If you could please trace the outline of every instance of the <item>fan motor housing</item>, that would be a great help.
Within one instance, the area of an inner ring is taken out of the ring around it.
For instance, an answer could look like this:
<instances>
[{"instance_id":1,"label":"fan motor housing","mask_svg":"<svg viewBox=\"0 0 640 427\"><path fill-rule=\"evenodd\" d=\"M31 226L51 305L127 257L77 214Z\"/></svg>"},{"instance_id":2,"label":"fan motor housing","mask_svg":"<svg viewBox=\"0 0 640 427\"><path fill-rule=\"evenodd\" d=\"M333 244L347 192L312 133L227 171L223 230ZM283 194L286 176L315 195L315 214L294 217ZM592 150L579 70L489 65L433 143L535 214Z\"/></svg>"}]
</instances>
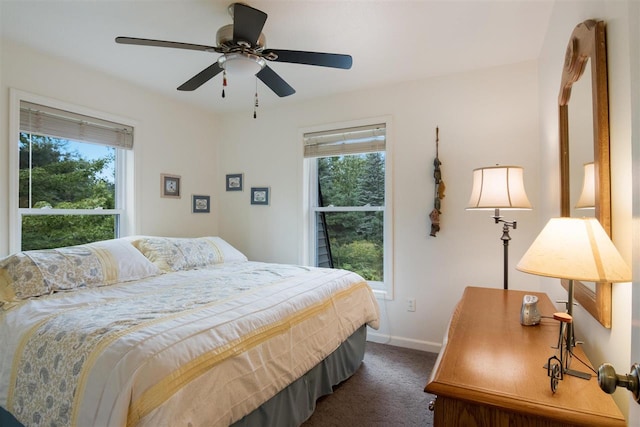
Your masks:
<instances>
[{"instance_id":1,"label":"fan motor housing","mask_svg":"<svg viewBox=\"0 0 640 427\"><path fill-rule=\"evenodd\" d=\"M248 42L242 40L234 41L233 36L233 24L228 24L218 29L216 36L216 42L218 46L229 49L240 47L250 48L255 51L259 51L265 48L266 42L266 38L263 33L261 33L255 45L251 46Z\"/></svg>"}]
</instances>

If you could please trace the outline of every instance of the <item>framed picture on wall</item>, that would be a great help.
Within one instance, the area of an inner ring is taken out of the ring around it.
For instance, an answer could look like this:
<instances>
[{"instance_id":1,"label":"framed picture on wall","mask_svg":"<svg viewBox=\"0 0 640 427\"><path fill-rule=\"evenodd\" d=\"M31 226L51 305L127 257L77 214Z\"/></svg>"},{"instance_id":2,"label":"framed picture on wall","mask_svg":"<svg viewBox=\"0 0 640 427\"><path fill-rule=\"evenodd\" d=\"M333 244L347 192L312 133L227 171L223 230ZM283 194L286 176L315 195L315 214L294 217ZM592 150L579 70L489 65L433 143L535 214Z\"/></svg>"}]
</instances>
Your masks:
<instances>
[{"instance_id":1,"label":"framed picture on wall","mask_svg":"<svg viewBox=\"0 0 640 427\"><path fill-rule=\"evenodd\" d=\"M251 205L269 205L269 191L270 193L269 187L251 187Z\"/></svg>"},{"instance_id":2,"label":"framed picture on wall","mask_svg":"<svg viewBox=\"0 0 640 427\"><path fill-rule=\"evenodd\" d=\"M242 172L237 174L226 174L226 191L243 191L243 176Z\"/></svg>"},{"instance_id":3,"label":"framed picture on wall","mask_svg":"<svg viewBox=\"0 0 640 427\"><path fill-rule=\"evenodd\" d=\"M161 174L161 197L172 198L181 198L181 177L176 175L165 174Z\"/></svg>"},{"instance_id":4,"label":"framed picture on wall","mask_svg":"<svg viewBox=\"0 0 640 427\"><path fill-rule=\"evenodd\" d=\"M192 213L210 213L210 196L206 195L192 195Z\"/></svg>"}]
</instances>

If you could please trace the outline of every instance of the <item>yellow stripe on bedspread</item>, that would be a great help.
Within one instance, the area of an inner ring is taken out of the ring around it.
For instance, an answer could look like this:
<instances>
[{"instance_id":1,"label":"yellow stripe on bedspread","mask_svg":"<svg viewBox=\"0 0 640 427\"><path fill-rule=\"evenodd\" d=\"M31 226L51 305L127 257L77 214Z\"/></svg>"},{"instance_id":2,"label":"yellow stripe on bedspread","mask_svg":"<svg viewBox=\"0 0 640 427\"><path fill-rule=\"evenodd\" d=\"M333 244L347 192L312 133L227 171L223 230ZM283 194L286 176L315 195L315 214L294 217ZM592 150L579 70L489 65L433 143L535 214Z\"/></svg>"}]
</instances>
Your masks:
<instances>
[{"instance_id":1,"label":"yellow stripe on bedspread","mask_svg":"<svg viewBox=\"0 0 640 427\"><path fill-rule=\"evenodd\" d=\"M118 273L117 262L114 257L111 251L101 248L97 246L89 247L87 248L91 251L102 261L101 265L103 269L104 280L105 284L112 284L118 282Z\"/></svg>"},{"instance_id":2,"label":"yellow stripe on bedspread","mask_svg":"<svg viewBox=\"0 0 640 427\"><path fill-rule=\"evenodd\" d=\"M328 299L319 302L303 310L264 327L253 331L221 347L200 356L170 374L143 393L130 407L127 423L127 427L134 427L148 414L168 399L177 391L193 380L223 361L248 350L276 336L287 332L294 326L331 308L336 301L368 288L367 282L360 282L354 286L331 295Z\"/></svg>"}]
</instances>

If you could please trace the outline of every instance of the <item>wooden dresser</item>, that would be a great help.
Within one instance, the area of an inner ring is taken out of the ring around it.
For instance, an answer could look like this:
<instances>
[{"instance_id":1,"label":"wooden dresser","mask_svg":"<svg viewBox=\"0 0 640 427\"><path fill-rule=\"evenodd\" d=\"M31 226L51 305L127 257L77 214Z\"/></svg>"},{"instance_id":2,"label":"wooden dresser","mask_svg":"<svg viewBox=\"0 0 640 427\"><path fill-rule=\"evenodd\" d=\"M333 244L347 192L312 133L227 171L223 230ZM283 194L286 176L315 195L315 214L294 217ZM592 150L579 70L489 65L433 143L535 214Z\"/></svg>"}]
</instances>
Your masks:
<instances>
[{"instance_id":1,"label":"wooden dresser","mask_svg":"<svg viewBox=\"0 0 640 427\"><path fill-rule=\"evenodd\" d=\"M502 426L626 426L625 419L611 397L599 389L596 373L589 381L566 375L558 385L557 392L553 394L550 387L550 379L544 366L555 351L551 347L557 344L560 323L552 319L543 318L540 325L523 327L520 323L520 311L523 295L537 295L539 312L544 316L551 316L557 310L546 294L511 290L467 287L453 314L445 341L425 391L437 395L434 410L434 427L473 426L497 427ZM584 372L593 372L574 358L570 368ZM573 352L583 361L590 363L579 345Z\"/></svg>"}]
</instances>

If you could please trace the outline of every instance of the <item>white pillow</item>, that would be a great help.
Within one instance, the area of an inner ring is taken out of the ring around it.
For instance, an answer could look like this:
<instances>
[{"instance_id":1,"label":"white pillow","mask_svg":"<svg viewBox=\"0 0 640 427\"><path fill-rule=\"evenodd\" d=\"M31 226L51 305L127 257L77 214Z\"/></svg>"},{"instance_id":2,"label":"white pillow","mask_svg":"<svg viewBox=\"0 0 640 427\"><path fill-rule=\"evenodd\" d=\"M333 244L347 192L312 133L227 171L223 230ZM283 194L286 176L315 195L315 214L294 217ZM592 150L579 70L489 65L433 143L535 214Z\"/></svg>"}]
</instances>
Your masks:
<instances>
[{"instance_id":1,"label":"white pillow","mask_svg":"<svg viewBox=\"0 0 640 427\"><path fill-rule=\"evenodd\" d=\"M219 249L222 254L222 262L228 263L229 262L245 262L249 260L245 255L223 239L219 237L215 236L216 237L208 237L204 238L207 239L214 243L215 246Z\"/></svg>"},{"instance_id":2,"label":"white pillow","mask_svg":"<svg viewBox=\"0 0 640 427\"><path fill-rule=\"evenodd\" d=\"M107 277L106 284L118 283L136 280L157 275L161 273L160 269L143 255L126 239L109 240L96 242L84 245L94 252L100 258Z\"/></svg>"}]
</instances>

